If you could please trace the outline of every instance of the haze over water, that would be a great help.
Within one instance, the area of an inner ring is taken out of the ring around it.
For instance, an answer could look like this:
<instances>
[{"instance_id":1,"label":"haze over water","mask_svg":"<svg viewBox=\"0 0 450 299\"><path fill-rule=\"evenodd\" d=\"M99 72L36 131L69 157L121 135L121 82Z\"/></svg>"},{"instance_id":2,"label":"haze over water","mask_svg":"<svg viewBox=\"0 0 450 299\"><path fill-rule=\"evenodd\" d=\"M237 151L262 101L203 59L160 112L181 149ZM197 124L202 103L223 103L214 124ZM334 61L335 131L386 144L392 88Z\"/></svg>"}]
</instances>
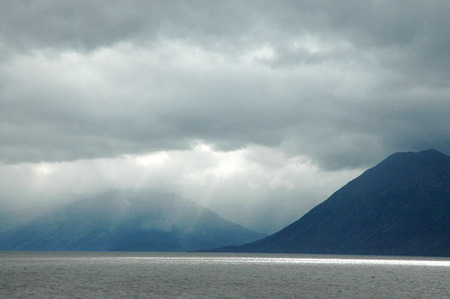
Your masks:
<instances>
[{"instance_id":1,"label":"haze over water","mask_svg":"<svg viewBox=\"0 0 450 299\"><path fill-rule=\"evenodd\" d=\"M311 298L448 298L450 291L450 259L433 258L375 257L347 256L272 255L173 253L128 253L106 252L0 252L0 297L18 297L25 298L48 297L110 297L188 297L192 298L207 297L234 298L239 297L278 298L296 297Z\"/></svg>"}]
</instances>

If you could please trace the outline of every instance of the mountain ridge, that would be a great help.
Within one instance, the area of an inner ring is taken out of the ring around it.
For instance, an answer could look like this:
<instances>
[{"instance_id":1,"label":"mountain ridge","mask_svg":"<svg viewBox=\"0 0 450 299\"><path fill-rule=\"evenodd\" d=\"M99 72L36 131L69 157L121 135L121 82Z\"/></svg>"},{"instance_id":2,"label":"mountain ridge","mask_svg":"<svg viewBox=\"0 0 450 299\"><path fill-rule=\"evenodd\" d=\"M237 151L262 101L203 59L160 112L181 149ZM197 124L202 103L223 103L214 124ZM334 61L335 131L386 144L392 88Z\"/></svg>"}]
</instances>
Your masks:
<instances>
[{"instance_id":1,"label":"mountain ridge","mask_svg":"<svg viewBox=\"0 0 450 299\"><path fill-rule=\"evenodd\" d=\"M298 220L279 231L263 239L247 244L216 249L212 251L237 252L339 254L388 255L450 256L450 157L435 150L429 150L416 153L410 152L393 154L374 167L369 169L334 193L326 200L318 205Z\"/></svg>"},{"instance_id":2,"label":"mountain ridge","mask_svg":"<svg viewBox=\"0 0 450 299\"><path fill-rule=\"evenodd\" d=\"M227 220L210 210L192 202L181 198L174 194L160 193L139 193L114 191L105 193L94 198L85 198L64 206L35 219L28 223L4 232L0 234L0 250L89 250L96 251L100 250L109 251L192 251L204 247L208 244L219 244L226 245L230 242L241 244L261 238L263 234L251 231Z\"/></svg>"}]
</instances>

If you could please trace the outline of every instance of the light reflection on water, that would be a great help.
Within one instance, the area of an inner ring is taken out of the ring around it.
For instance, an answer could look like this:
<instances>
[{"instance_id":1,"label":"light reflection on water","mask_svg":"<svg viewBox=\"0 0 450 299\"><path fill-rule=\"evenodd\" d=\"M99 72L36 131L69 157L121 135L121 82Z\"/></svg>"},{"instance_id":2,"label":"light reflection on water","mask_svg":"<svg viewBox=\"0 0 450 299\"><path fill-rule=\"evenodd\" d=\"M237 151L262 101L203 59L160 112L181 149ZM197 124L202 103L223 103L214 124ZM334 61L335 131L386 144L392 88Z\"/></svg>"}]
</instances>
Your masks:
<instances>
[{"instance_id":1,"label":"light reflection on water","mask_svg":"<svg viewBox=\"0 0 450 299\"><path fill-rule=\"evenodd\" d=\"M352 265L376 265L409 266L450 267L450 259L440 258L389 257L370 257L370 256L359 258L338 257L328 258L324 255L323 257L286 257L266 256L262 257L258 256L254 257L244 256L208 256L207 254L199 256L138 256L122 257L117 261L128 262L144 262L163 263L204 264L297 264ZM104 257L99 257L96 259L101 259L110 260L110 258Z\"/></svg>"},{"instance_id":2,"label":"light reflection on water","mask_svg":"<svg viewBox=\"0 0 450 299\"><path fill-rule=\"evenodd\" d=\"M252 297L263 298L418 298L449 298L450 290L450 259L446 258L344 256L277 254L254 255L250 254L174 253L81 252L0 252L0 298L68 297L73 298L149 297L230 298Z\"/></svg>"}]
</instances>

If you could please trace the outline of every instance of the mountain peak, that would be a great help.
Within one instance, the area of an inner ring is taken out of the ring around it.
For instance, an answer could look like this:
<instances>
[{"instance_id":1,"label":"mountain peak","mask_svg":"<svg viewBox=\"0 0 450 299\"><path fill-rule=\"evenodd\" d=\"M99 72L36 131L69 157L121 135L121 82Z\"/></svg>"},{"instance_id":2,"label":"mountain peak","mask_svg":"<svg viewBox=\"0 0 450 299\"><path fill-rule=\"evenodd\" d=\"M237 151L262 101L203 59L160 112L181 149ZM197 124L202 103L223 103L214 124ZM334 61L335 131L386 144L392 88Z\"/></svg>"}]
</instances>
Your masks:
<instances>
[{"instance_id":1,"label":"mountain peak","mask_svg":"<svg viewBox=\"0 0 450 299\"><path fill-rule=\"evenodd\" d=\"M426 158L431 159L429 158L442 159L447 159L450 157L435 149L428 149L423 151L415 152L411 152L413 151L407 152L398 152L391 155L387 158L386 159L396 158L415 159L422 158Z\"/></svg>"},{"instance_id":2,"label":"mountain peak","mask_svg":"<svg viewBox=\"0 0 450 299\"><path fill-rule=\"evenodd\" d=\"M409 187L410 184L422 185L431 178L435 179L446 180L450 179L450 157L434 149L417 152L399 152L391 155L374 167L368 170L355 180L360 180L365 181L367 185L371 184L381 188L380 184L386 186L396 184L400 184Z\"/></svg>"},{"instance_id":3,"label":"mountain peak","mask_svg":"<svg viewBox=\"0 0 450 299\"><path fill-rule=\"evenodd\" d=\"M117 190L82 199L52 211L43 216L21 226L0 233L0 250L99 250L106 251L110 250L123 251L190 251L208 247L221 246L228 244L241 244L255 240L264 236L225 219L204 207L170 193L121 191Z\"/></svg>"},{"instance_id":4,"label":"mountain peak","mask_svg":"<svg viewBox=\"0 0 450 299\"><path fill-rule=\"evenodd\" d=\"M226 248L222 251L299 253L395 255L450 256L450 157L436 150L427 150L416 153L410 152L393 154L340 189L297 221L278 232L264 239L243 246Z\"/></svg>"}]
</instances>

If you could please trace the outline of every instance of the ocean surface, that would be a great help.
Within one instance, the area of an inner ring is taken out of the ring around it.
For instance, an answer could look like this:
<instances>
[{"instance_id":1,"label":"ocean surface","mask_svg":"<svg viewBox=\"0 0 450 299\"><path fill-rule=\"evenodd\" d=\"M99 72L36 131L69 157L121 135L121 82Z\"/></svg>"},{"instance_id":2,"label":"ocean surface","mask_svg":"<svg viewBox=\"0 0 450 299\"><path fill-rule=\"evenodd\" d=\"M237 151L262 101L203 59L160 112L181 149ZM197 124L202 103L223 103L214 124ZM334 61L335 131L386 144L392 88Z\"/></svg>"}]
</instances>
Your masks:
<instances>
[{"instance_id":1,"label":"ocean surface","mask_svg":"<svg viewBox=\"0 0 450 299\"><path fill-rule=\"evenodd\" d=\"M450 259L346 256L279 255L185 253L129 253L107 252L0 252L0 298L143 298L334 298L450 298Z\"/></svg>"}]
</instances>

